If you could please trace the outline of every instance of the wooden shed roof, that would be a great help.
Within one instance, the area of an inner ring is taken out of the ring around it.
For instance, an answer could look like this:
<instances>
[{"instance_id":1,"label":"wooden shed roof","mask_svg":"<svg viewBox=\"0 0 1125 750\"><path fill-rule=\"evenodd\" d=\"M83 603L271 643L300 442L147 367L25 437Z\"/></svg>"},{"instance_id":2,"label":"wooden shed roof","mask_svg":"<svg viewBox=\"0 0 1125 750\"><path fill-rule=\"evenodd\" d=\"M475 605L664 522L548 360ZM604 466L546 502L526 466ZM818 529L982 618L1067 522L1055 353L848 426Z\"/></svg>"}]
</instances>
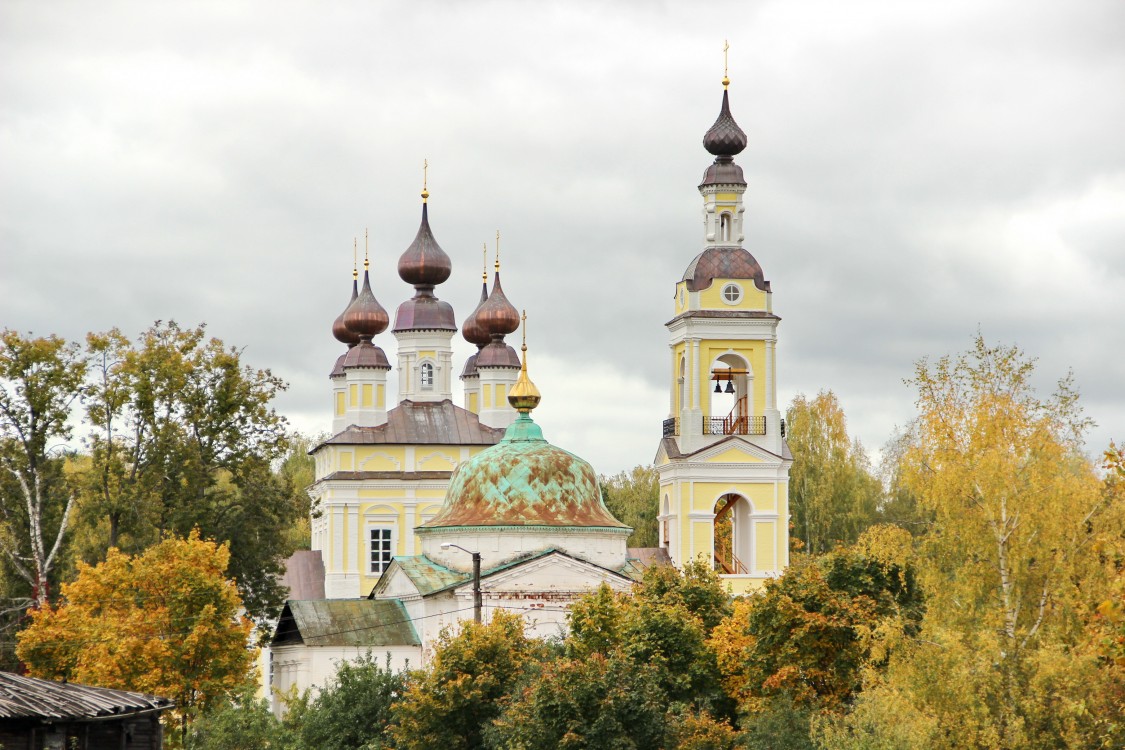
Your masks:
<instances>
[{"instance_id":1,"label":"wooden shed roof","mask_svg":"<svg viewBox=\"0 0 1125 750\"><path fill-rule=\"evenodd\" d=\"M139 693L72 683L64 683L0 672L0 719L72 720L95 719L167 710L175 706L171 700Z\"/></svg>"}]
</instances>

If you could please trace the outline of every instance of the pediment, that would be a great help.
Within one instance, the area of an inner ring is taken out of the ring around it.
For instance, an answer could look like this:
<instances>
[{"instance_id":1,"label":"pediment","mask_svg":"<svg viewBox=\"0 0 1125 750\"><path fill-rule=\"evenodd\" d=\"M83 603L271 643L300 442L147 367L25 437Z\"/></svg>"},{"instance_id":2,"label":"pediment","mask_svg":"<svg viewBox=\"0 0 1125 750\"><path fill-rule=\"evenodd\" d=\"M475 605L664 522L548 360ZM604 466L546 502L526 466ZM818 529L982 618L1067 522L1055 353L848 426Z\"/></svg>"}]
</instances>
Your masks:
<instances>
[{"instance_id":1,"label":"pediment","mask_svg":"<svg viewBox=\"0 0 1125 750\"><path fill-rule=\"evenodd\" d=\"M719 453L708 457L705 460L710 463L743 463L747 462L758 463L762 462L762 459L751 452L737 447L731 447Z\"/></svg>"},{"instance_id":2,"label":"pediment","mask_svg":"<svg viewBox=\"0 0 1125 750\"><path fill-rule=\"evenodd\" d=\"M418 588L402 568L397 561L393 561L376 583L372 591L372 596L379 598L418 596L420 592Z\"/></svg>"},{"instance_id":3,"label":"pediment","mask_svg":"<svg viewBox=\"0 0 1125 750\"><path fill-rule=\"evenodd\" d=\"M778 463L779 457L767 450L738 436L731 436L713 445L700 450L691 457L691 461L718 464L757 463Z\"/></svg>"},{"instance_id":4,"label":"pediment","mask_svg":"<svg viewBox=\"0 0 1125 750\"><path fill-rule=\"evenodd\" d=\"M483 578L481 584L482 590L496 594L513 593L523 594L577 592L594 590L604 583L615 591L627 592L632 587L632 581L624 575L560 552L556 551L551 553L530 559ZM458 593L471 591L473 585L469 582L457 588Z\"/></svg>"}]
</instances>

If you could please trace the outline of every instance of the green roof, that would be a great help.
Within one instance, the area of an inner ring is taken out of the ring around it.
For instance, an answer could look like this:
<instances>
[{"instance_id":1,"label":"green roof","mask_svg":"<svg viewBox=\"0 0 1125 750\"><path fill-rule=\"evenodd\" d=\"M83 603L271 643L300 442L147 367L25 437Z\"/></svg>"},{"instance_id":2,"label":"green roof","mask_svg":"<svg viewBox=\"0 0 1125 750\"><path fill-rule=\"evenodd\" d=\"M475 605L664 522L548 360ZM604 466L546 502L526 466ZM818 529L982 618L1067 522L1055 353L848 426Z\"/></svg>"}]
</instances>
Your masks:
<instances>
[{"instance_id":1,"label":"green roof","mask_svg":"<svg viewBox=\"0 0 1125 750\"><path fill-rule=\"evenodd\" d=\"M271 645L302 643L309 646L350 646L361 647L416 646L421 644L403 602L396 600L348 599L325 599L321 600L290 600L285 604Z\"/></svg>"},{"instance_id":2,"label":"green roof","mask_svg":"<svg viewBox=\"0 0 1125 750\"><path fill-rule=\"evenodd\" d=\"M620 529L627 533L628 528L614 517L604 505L595 472L588 462L547 442L538 427L525 412L509 426L501 442L482 451L459 466L454 472L447 490L445 502L436 516L419 527L420 534L430 529L456 527L572 527L592 529Z\"/></svg>"}]
</instances>

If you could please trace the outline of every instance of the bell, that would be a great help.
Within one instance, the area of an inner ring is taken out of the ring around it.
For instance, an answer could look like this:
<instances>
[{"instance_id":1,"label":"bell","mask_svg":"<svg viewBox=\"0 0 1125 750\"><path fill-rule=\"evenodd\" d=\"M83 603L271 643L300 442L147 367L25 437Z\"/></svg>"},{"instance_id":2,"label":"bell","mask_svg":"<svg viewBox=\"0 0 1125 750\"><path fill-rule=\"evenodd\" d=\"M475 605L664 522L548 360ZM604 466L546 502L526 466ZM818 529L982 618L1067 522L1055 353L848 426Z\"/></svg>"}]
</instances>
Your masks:
<instances>
[{"instance_id":1,"label":"bell","mask_svg":"<svg viewBox=\"0 0 1125 750\"><path fill-rule=\"evenodd\" d=\"M725 393L729 394L733 394L735 391L732 380L728 380L725 390Z\"/></svg>"},{"instance_id":2,"label":"bell","mask_svg":"<svg viewBox=\"0 0 1125 750\"><path fill-rule=\"evenodd\" d=\"M720 382L716 381L716 383L714 393L718 394L722 392Z\"/></svg>"}]
</instances>

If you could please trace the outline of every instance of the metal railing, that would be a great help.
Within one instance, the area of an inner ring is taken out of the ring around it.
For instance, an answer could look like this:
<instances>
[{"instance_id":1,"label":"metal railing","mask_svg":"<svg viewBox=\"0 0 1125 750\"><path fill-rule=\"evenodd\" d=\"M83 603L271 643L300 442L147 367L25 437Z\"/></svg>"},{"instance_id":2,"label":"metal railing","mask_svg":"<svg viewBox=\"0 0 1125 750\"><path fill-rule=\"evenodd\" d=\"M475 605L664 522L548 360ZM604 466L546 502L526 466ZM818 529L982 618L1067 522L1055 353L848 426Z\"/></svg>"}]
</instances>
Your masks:
<instances>
[{"instance_id":1,"label":"metal railing","mask_svg":"<svg viewBox=\"0 0 1125 750\"><path fill-rule=\"evenodd\" d=\"M726 418L716 417L703 417L703 435L729 435L733 434L744 435L766 435L766 421L765 416L745 416L739 417L735 416Z\"/></svg>"},{"instance_id":2,"label":"metal railing","mask_svg":"<svg viewBox=\"0 0 1125 750\"><path fill-rule=\"evenodd\" d=\"M766 416L744 416L742 417L702 417L702 434L707 435L766 435ZM679 418L664 419L662 425L662 437L668 437L680 435Z\"/></svg>"}]
</instances>

